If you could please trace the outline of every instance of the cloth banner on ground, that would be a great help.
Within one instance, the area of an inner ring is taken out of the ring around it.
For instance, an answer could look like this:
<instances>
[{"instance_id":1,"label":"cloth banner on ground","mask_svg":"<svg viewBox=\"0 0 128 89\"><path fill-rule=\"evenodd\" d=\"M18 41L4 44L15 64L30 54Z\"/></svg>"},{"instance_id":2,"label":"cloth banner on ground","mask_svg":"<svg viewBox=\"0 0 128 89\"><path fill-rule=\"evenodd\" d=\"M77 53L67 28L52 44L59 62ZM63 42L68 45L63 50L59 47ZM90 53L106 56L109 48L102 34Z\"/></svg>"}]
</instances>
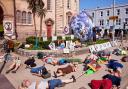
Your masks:
<instances>
[{"instance_id":1,"label":"cloth banner on ground","mask_svg":"<svg viewBox=\"0 0 128 89\"><path fill-rule=\"evenodd\" d=\"M92 45L93 46L89 46L89 49L91 53L96 52L96 50L94 46Z\"/></svg>"},{"instance_id":2,"label":"cloth banner on ground","mask_svg":"<svg viewBox=\"0 0 128 89\"><path fill-rule=\"evenodd\" d=\"M68 48L69 50L70 46L70 41L66 41L66 48Z\"/></svg>"},{"instance_id":3,"label":"cloth banner on ground","mask_svg":"<svg viewBox=\"0 0 128 89\"><path fill-rule=\"evenodd\" d=\"M99 44L98 44L94 45L94 46L96 50L96 51L100 51L101 49Z\"/></svg>"}]
</instances>

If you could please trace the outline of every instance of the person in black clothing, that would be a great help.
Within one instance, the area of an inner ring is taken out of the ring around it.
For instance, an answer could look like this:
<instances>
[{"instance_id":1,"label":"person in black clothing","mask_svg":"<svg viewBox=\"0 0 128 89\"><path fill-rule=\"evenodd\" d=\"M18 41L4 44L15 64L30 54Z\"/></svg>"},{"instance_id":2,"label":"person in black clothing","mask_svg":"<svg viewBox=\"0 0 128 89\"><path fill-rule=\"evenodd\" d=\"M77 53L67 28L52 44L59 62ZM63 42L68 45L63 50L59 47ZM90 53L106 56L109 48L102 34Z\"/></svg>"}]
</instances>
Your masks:
<instances>
[{"instance_id":1,"label":"person in black clothing","mask_svg":"<svg viewBox=\"0 0 128 89\"><path fill-rule=\"evenodd\" d=\"M36 65L34 57L28 59L23 63L26 64L26 68L29 68L37 66Z\"/></svg>"}]
</instances>

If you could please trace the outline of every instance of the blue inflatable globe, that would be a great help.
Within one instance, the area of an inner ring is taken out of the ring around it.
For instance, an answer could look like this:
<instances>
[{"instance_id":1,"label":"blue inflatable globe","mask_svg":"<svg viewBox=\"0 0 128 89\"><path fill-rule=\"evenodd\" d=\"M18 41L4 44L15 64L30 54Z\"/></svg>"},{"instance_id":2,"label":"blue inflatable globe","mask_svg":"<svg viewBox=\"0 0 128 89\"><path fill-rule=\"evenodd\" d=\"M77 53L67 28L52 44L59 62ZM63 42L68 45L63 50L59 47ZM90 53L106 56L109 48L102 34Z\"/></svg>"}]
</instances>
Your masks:
<instances>
[{"instance_id":1,"label":"blue inflatable globe","mask_svg":"<svg viewBox=\"0 0 128 89\"><path fill-rule=\"evenodd\" d=\"M92 29L94 26L93 22L92 21L91 16L88 16L90 15L85 12L87 11L81 11L83 12L79 12L81 13L77 15L72 17L70 23L69 22L69 27L72 31L73 29L74 36L78 38L82 41L88 40L92 38Z\"/></svg>"}]
</instances>

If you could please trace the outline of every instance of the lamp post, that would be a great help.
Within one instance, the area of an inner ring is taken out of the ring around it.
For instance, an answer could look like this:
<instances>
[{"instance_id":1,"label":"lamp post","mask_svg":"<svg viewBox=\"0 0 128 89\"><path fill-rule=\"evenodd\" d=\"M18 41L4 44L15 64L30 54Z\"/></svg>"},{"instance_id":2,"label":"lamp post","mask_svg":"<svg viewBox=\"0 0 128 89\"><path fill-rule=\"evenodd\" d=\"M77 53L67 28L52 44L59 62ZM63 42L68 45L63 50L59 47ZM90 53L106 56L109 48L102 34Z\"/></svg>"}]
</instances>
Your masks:
<instances>
[{"instance_id":1,"label":"lamp post","mask_svg":"<svg viewBox=\"0 0 128 89\"><path fill-rule=\"evenodd\" d=\"M112 30L113 35L112 39L113 37L113 42L115 38L114 36L115 34L114 33L115 23L115 19L113 19L113 30L112 28L113 32ZM115 13L115 11L114 13L115 5L115 0L113 0L113 18Z\"/></svg>"}]
</instances>

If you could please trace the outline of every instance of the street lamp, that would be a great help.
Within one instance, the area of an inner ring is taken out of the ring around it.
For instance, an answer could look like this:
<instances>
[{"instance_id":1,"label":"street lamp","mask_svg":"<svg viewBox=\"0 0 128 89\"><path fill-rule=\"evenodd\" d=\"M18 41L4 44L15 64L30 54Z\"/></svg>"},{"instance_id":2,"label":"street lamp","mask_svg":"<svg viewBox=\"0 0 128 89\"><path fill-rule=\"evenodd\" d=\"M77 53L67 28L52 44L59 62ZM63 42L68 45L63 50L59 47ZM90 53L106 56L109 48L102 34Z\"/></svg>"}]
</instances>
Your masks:
<instances>
[{"instance_id":1,"label":"street lamp","mask_svg":"<svg viewBox=\"0 0 128 89\"><path fill-rule=\"evenodd\" d=\"M115 24L115 19L113 19L113 42L114 40L114 34L115 36L114 32ZM113 16L114 18L114 14L115 4L115 0L113 0Z\"/></svg>"}]
</instances>

